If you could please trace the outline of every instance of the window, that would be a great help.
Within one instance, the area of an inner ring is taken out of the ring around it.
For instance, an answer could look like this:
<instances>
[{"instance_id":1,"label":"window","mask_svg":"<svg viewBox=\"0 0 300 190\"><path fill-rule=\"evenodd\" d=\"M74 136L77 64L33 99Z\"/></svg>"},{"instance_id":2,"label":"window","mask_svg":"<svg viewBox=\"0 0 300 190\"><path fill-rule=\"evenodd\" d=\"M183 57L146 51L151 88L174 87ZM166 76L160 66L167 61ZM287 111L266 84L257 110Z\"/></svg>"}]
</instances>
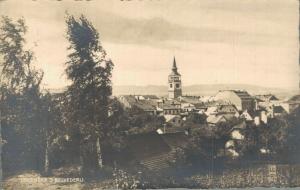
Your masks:
<instances>
[{"instance_id":1,"label":"window","mask_svg":"<svg viewBox=\"0 0 300 190\"><path fill-rule=\"evenodd\" d=\"M170 88L174 87L172 85L172 84L170 84Z\"/></svg>"},{"instance_id":2,"label":"window","mask_svg":"<svg viewBox=\"0 0 300 190\"><path fill-rule=\"evenodd\" d=\"M181 86L178 84L176 84L176 88L179 88Z\"/></svg>"}]
</instances>

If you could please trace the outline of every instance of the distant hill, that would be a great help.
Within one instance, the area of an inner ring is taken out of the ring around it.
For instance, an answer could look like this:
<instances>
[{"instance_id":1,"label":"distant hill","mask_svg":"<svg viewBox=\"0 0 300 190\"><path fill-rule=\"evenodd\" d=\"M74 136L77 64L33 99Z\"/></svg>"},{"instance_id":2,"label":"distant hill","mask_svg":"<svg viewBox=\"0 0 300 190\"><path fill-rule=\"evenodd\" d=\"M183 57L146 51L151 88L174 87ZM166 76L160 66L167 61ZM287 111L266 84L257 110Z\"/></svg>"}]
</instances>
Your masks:
<instances>
[{"instance_id":1,"label":"distant hill","mask_svg":"<svg viewBox=\"0 0 300 190\"><path fill-rule=\"evenodd\" d=\"M268 94L270 93L275 95L280 99L293 97L295 95L299 95L294 97L295 99L300 97L299 92L296 91L277 88L271 88L258 86L254 85L240 84L215 84L211 85L205 84L199 85L192 85L183 87L183 95L188 95L209 96L214 95L220 90L238 89L243 90L247 90L250 94L254 95L263 94ZM159 85L136 86L134 85L125 85L123 86L113 86L113 95L117 96L120 95L146 95L146 94L150 95L167 96L167 86ZM48 89L52 93L57 93L62 92L66 90L66 88L58 88L56 89Z\"/></svg>"},{"instance_id":2,"label":"distant hill","mask_svg":"<svg viewBox=\"0 0 300 190\"><path fill-rule=\"evenodd\" d=\"M296 102L300 102L300 95L298 94L299 95L295 95L290 98L289 101Z\"/></svg>"},{"instance_id":3,"label":"distant hill","mask_svg":"<svg viewBox=\"0 0 300 190\"><path fill-rule=\"evenodd\" d=\"M196 85L184 86L183 89L183 95L197 95L201 96L214 95L220 90L239 89L243 90L247 90L250 94L254 95L259 94L266 94L271 93L276 95L280 98L286 97L290 97L298 92L295 91L276 88L261 87L261 86L242 84L215 84L211 85L203 84L200 85ZM129 85L127 86L113 86L113 95L125 95L132 94L132 95L136 94L143 95L148 94L152 94L160 96L166 96L167 94L167 86L159 85L137 86L133 85Z\"/></svg>"}]
</instances>

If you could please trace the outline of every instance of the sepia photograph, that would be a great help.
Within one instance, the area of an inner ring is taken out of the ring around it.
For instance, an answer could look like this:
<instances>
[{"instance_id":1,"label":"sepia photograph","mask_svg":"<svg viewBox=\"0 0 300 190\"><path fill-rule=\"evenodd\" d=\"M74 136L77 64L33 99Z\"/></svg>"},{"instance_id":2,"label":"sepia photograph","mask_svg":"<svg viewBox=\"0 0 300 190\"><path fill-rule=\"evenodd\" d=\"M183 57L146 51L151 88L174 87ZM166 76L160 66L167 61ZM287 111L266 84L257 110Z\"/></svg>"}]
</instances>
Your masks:
<instances>
[{"instance_id":1,"label":"sepia photograph","mask_svg":"<svg viewBox=\"0 0 300 190\"><path fill-rule=\"evenodd\" d=\"M4 0L0 0L0 190L83 190L116 189L257 189L289 188L295 189L300 187L300 112L299 0L293 0Z\"/></svg>"}]
</instances>

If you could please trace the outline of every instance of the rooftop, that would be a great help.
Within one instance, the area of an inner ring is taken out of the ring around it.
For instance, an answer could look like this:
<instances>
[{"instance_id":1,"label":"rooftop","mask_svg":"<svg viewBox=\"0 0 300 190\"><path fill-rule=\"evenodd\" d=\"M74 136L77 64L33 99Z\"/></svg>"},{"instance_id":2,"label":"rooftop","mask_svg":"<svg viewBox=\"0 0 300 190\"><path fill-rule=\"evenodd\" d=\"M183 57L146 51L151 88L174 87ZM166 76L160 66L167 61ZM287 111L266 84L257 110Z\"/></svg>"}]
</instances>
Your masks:
<instances>
[{"instance_id":1,"label":"rooftop","mask_svg":"<svg viewBox=\"0 0 300 190\"><path fill-rule=\"evenodd\" d=\"M285 109L281 106L274 106L273 111L274 109L274 113L287 113Z\"/></svg>"},{"instance_id":2,"label":"rooftop","mask_svg":"<svg viewBox=\"0 0 300 190\"><path fill-rule=\"evenodd\" d=\"M288 102L300 102L300 95L296 95L292 96L289 100L288 98Z\"/></svg>"},{"instance_id":3,"label":"rooftop","mask_svg":"<svg viewBox=\"0 0 300 190\"><path fill-rule=\"evenodd\" d=\"M164 117L167 123L168 122L172 120L172 119L176 117L180 117L181 116L173 115L164 115Z\"/></svg>"},{"instance_id":4,"label":"rooftop","mask_svg":"<svg viewBox=\"0 0 300 190\"><path fill-rule=\"evenodd\" d=\"M265 94L263 95L256 95L255 98L259 99L257 100L266 101L279 100L275 95L269 94Z\"/></svg>"},{"instance_id":5,"label":"rooftop","mask_svg":"<svg viewBox=\"0 0 300 190\"><path fill-rule=\"evenodd\" d=\"M211 115L207 117L207 123L216 124L221 122L227 119L222 115Z\"/></svg>"},{"instance_id":6,"label":"rooftop","mask_svg":"<svg viewBox=\"0 0 300 190\"><path fill-rule=\"evenodd\" d=\"M235 93L236 95L242 99L253 99L253 98L247 91L243 90L221 90L218 92L226 92L227 91Z\"/></svg>"},{"instance_id":7,"label":"rooftop","mask_svg":"<svg viewBox=\"0 0 300 190\"><path fill-rule=\"evenodd\" d=\"M172 71L170 75L176 75L179 76L177 75L181 76L180 75L177 70L176 61L175 57L174 55L173 64Z\"/></svg>"}]
</instances>

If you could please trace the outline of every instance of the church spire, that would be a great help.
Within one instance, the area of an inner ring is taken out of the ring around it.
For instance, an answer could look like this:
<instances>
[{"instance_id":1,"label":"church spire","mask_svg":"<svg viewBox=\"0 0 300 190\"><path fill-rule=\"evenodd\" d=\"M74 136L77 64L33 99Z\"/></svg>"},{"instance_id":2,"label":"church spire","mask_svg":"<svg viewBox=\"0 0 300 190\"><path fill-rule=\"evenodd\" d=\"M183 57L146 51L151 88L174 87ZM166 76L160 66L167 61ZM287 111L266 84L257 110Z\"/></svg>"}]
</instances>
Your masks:
<instances>
[{"instance_id":1,"label":"church spire","mask_svg":"<svg viewBox=\"0 0 300 190\"><path fill-rule=\"evenodd\" d=\"M177 69L175 56L174 55L173 64L173 69L176 68Z\"/></svg>"},{"instance_id":2,"label":"church spire","mask_svg":"<svg viewBox=\"0 0 300 190\"><path fill-rule=\"evenodd\" d=\"M175 73L177 73L177 69L175 56L174 55L173 64L172 71Z\"/></svg>"}]
</instances>

